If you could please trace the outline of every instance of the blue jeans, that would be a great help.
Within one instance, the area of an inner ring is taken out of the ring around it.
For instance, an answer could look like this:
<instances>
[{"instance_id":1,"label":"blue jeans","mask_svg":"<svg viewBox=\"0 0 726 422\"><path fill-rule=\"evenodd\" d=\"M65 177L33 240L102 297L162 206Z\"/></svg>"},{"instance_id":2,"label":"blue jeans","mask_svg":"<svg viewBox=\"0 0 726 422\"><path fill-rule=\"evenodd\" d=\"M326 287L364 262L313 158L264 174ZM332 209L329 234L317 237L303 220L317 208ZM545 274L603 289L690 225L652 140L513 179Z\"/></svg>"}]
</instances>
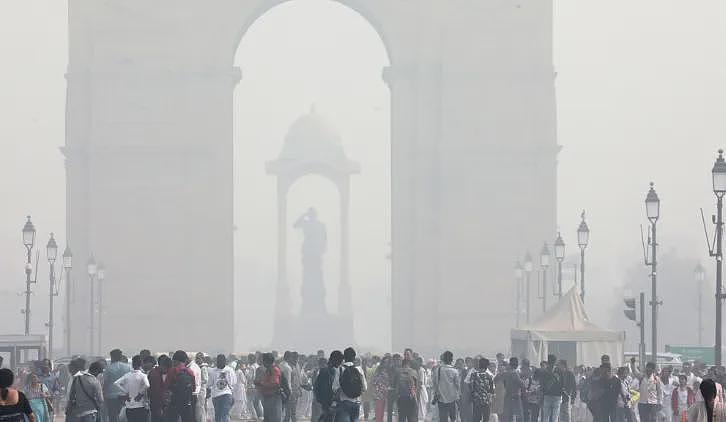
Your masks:
<instances>
[{"instance_id":1,"label":"blue jeans","mask_svg":"<svg viewBox=\"0 0 726 422\"><path fill-rule=\"evenodd\" d=\"M523 420L523 410L521 398L517 396L513 397L506 397L505 395L504 401L502 418L503 422L515 422L513 421L522 422Z\"/></svg>"},{"instance_id":2,"label":"blue jeans","mask_svg":"<svg viewBox=\"0 0 726 422\"><path fill-rule=\"evenodd\" d=\"M560 422L570 422L571 416L571 404L570 399L566 398L562 401L559 414Z\"/></svg>"},{"instance_id":3,"label":"blue jeans","mask_svg":"<svg viewBox=\"0 0 726 422\"><path fill-rule=\"evenodd\" d=\"M337 406L335 418L335 422L358 422L360 413L360 403L356 403L344 400L341 400Z\"/></svg>"},{"instance_id":4,"label":"blue jeans","mask_svg":"<svg viewBox=\"0 0 726 422\"><path fill-rule=\"evenodd\" d=\"M542 422L558 422L559 419L560 407L562 400L561 395L553 396L545 395L543 400L542 415Z\"/></svg>"},{"instance_id":5,"label":"blue jeans","mask_svg":"<svg viewBox=\"0 0 726 422\"><path fill-rule=\"evenodd\" d=\"M234 403L234 400L231 394L226 394L219 396L212 399L215 412L215 422L229 422L230 418L230 412Z\"/></svg>"}]
</instances>

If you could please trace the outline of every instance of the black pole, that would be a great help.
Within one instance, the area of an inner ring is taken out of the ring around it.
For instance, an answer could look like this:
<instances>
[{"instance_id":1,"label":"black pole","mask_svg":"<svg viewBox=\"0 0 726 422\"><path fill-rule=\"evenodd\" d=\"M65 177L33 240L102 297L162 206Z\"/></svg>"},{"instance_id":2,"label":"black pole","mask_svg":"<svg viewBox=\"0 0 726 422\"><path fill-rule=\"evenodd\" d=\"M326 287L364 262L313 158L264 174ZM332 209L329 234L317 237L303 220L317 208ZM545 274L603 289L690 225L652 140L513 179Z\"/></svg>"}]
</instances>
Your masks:
<instances>
[{"instance_id":1,"label":"black pole","mask_svg":"<svg viewBox=\"0 0 726 422\"><path fill-rule=\"evenodd\" d=\"M563 295L562 286L562 261L558 259L558 295L559 299L561 299Z\"/></svg>"},{"instance_id":2,"label":"black pole","mask_svg":"<svg viewBox=\"0 0 726 422\"><path fill-rule=\"evenodd\" d=\"M698 341L698 345L701 346L703 345L702 338L703 327L702 324L702 306L703 286L703 282L699 280L698 285Z\"/></svg>"},{"instance_id":3,"label":"black pole","mask_svg":"<svg viewBox=\"0 0 726 422\"><path fill-rule=\"evenodd\" d=\"M54 306L55 286L55 282L54 263L50 263L49 270L50 287L49 302L49 318L48 327L49 331L48 344L48 355L51 359L53 354L54 341Z\"/></svg>"},{"instance_id":4,"label":"black pole","mask_svg":"<svg viewBox=\"0 0 726 422\"><path fill-rule=\"evenodd\" d=\"M543 267L542 273L543 275L543 279L542 283L543 291L542 298L543 312L544 314L547 310L547 279L547 268Z\"/></svg>"},{"instance_id":5,"label":"black pole","mask_svg":"<svg viewBox=\"0 0 726 422\"><path fill-rule=\"evenodd\" d=\"M27 337L30 333L30 322L31 304L30 297L32 293L31 290L31 277L32 269L31 256L32 246L30 247L26 247L27 251L27 261L25 269L26 276L25 309L25 328L24 332Z\"/></svg>"},{"instance_id":6,"label":"black pole","mask_svg":"<svg viewBox=\"0 0 726 422\"><path fill-rule=\"evenodd\" d=\"M103 283L99 278L98 289L98 333L97 338L98 344L97 349L100 354L103 349L102 348L103 324Z\"/></svg>"},{"instance_id":7,"label":"black pole","mask_svg":"<svg viewBox=\"0 0 726 422\"><path fill-rule=\"evenodd\" d=\"M90 288L90 319L89 336L90 354L93 355L94 351L94 332L95 328L94 324L95 316L95 305L93 276L91 275L89 276Z\"/></svg>"},{"instance_id":8,"label":"black pole","mask_svg":"<svg viewBox=\"0 0 726 422\"><path fill-rule=\"evenodd\" d=\"M581 281L580 279L581 287L581 299L584 304L585 298L585 251L584 247L581 247L581 258L580 269Z\"/></svg>"},{"instance_id":9,"label":"black pole","mask_svg":"<svg viewBox=\"0 0 726 422\"><path fill-rule=\"evenodd\" d=\"M715 366L721 366L722 362L722 305L723 301L722 278L722 243L723 217L722 213L723 209L723 195L717 195L717 216L716 239L716 320L715 343Z\"/></svg>"},{"instance_id":10,"label":"black pole","mask_svg":"<svg viewBox=\"0 0 726 422\"><path fill-rule=\"evenodd\" d=\"M639 356L639 360L641 368L644 368L645 360L646 358L645 341L645 293L641 291L640 296L640 322L639 326L640 330Z\"/></svg>"},{"instance_id":11,"label":"black pole","mask_svg":"<svg viewBox=\"0 0 726 422\"><path fill-rule=\"evenodd\" d=\"M657 336L657 309L658 305L657 294L657 285L656 266L657 260L656 255L657 251L656 249L657 245L656 234L656 224L654 220L651 225L652 237L652 241L651 248L652 246L651 267L652 295L651 301L652 313L651 317L652 319L652 362L657 364L657 353L658 349Z\"/></svg>"},{"instance_id":12,"label":"black pole","mask_svg":"<svg viewBox=\"0 0 726 422\"><path fill-rule=\"evenodd\" d=\"M522 279L520 276L517 280L517 284L516 305L516 327L520 329L521 307Z\"/></svg>"},{"instance_id":13,"label":"black pole","mask_svg":"<svg viewBox=\"0 0 726 422\"><path fill-rule=\"evenodd\" d=\"M66 352L67 356L71 356L71 293L72 286L71 277L71 270L69 267L66 271L66 298L65 324L66 346Z\"/></svg>"},{"instance_id":14,"label":"black pole","mask_svg":"<svg viewBox=\"0 0 726 422\"><path fill-rule=\"evenodd\" d=\"M530 322L530 307L531 293L530 272L527 272L526 281L526 320L529 325Z\"/></svg>"}]
</instances>

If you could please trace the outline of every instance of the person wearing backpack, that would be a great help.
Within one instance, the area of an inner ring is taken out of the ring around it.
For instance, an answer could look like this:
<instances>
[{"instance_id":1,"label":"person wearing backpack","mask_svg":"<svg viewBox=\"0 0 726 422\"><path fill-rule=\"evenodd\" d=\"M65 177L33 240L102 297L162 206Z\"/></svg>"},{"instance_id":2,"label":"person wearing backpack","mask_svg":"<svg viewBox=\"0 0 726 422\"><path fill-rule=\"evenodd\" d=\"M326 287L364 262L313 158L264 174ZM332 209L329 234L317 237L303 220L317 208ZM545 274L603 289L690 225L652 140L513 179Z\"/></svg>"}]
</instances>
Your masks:
<instances>
[{"instance_id":1,"label":"person wearing backpack","mask_svg":"<svg viewBox=\"0 0 726 422\"><path fill-rule=\"evenodd\" d=\"M456 404L460 398L460 376L458 370L452 366L453 360L453 353L449 351L445 351L441 357L442 362L433 370L433 394L434 396L432 404L438 406L439 418L440 422L456 421Z\"/></svg>"},{"instance_id":2,"label":"person wearing backpack","mask_svg":"<svg viewBox=\"0 0 726 422\"><path fill-rule=\"evenodd\" d=\"M227 365L227 360L225 354L219 354L216 358L216 367L208 369L208 383L215 415L215 422L229 422L230 418L230 412L234 403L233 390L237 382L235 371L231 367Z\"/></svg>"},{"instance_id":3,"label":"person wearing backpack","mask_svg":"<svg viewBox=\"0 0 726 422\"><path fill-rule=\"evenodd\" d=\"M353 348L347 347L343 353L344 363L335 372L332 388L337 402L337 406L335 414L335 422L358 422L360 414L361 402L361 396L367 389L367 384L364 373L361 367L355 365L356 353Z\"/></svg>"},{"instance_id":4,"label":"person wearing backpack","mask_svg":"<svg viewBox=\"0 0 726 422\"><path fill-rule=\"evenodd\" d=\"M196 384L193 372L187 367L188 357L187 353L181 350L177 350L172 357L172 366L167 372L166 378L164 384L168 393L168 405L165 410L165 418L167 422L178 422L179 418L183 422L194 422L193 394Z\"/></svg>"},{"instance_id":5,"label":"person wearing backpack","mask_svg":"<svg viewBox=\"0 0 726 422\"><path fill-rule=\"evenodd\" d=\"M96 422L104 401L101 385L97 378L85 370L86 362L83 358L76 358L71 363L73 368L77 370L72 379L68 394L68 402L66 408L66 420L76 422Z\"/></svg>"}]
</instances>

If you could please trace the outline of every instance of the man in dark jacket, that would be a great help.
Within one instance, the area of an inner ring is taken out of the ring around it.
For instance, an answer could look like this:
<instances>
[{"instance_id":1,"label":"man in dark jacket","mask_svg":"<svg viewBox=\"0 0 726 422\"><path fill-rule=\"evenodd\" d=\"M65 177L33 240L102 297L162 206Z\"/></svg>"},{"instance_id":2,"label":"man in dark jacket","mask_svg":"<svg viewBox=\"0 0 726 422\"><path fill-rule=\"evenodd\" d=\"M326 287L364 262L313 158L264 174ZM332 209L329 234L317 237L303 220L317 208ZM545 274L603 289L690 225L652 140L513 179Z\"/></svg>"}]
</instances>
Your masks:
<instances>
[{"instance_id":1,"label":"man in dark jacket","mask_svg":"<svg viewBox=\"0 0 726 422\"><path fill-rule=\"evenodd\" d=\"M571 414L571 406L575 403L577 385L576 384L574 373L568 368L566 360L560 360L558 363L558 369L561 375L562 385L562 401L560 409L559 420L561 422L570 422Z\"/></svg>"},{"instance_id":2,"label":"man in dark jacket","mask_svg":"<svg viewBox=\"0 0 726 422\"><path fill-rule=\"evenodd\" d=\"M559 418L560 408L562 400L563 387L562 382L562 377L560 372L556 365L557 360L555 355L550 354L547 360L546 367L539 371L541 385L543 393L542 418L542 422L557 422Z\"/></svg>"},{"instance_id":3,"label":"man in dark jacket","mask_svg":"<svg viewBox=\"0 0 726 422\"><path fill-rule=\"evenodd\" d=\"M314 386L314 395L316 402L320 404L322 412L320 417L320 422L333 422L335 418L335 409L333 405L335 400L333 389L333 382L335 374L343 361L343 355L341 351L335 349L330 355L327 368L321 368L315 381ZM319 421L310 421L313 422L319 422Z\"/></svg>"},{"instance_id":4,"label":"man in dark jacket","mask_svg":"<svg viewBox=\"0 0 726 422\"><path fill-rule=\"evenodd\" d=\"M604 363L599 367L600 377L594 383L592 388L598 392L598 397L591 397L590 405L593 415L594 422L615 422L616 418L616 405L618 396L621 390L620 381L612 375L612 370L609 363Z\"/></svg>"}]
</instances>

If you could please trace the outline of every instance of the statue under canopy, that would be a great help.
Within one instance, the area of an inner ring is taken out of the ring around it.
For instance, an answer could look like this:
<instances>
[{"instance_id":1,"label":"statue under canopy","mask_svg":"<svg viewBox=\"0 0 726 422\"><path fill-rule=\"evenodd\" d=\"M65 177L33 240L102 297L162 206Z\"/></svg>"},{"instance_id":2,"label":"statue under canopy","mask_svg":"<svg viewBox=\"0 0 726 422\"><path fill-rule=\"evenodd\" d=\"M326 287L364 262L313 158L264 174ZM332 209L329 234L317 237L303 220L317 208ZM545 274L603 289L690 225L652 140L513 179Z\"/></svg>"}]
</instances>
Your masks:
<instances>
[{"instance_id":1,"label":"statue under canopy","mask_svg":"<svg viewBox=\"0 0 726 422\"><path fill-rule=\"evenodd\" d=\"M294 228L303 230L303 241L301 250L303 272L301 293L302 299L301 314L323 314L327 313L325 302L326 295L322 267L322 260L327 248L327 234L325 225L319 220L315 208L311 207L294 222Z\"/></svg>"}]
</instances>

